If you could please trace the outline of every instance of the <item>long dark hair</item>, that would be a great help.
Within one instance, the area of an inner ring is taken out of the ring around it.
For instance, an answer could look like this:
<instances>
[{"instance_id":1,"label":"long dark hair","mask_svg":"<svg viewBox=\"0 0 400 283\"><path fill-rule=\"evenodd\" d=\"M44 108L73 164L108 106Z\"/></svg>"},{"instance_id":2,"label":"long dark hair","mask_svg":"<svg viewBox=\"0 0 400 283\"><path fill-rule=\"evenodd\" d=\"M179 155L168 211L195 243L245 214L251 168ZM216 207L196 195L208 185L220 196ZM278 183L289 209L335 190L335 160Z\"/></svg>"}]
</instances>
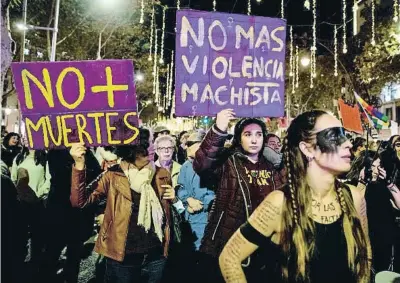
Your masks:
<instances>
[{"instance_id":1,"label":"long dark hair","mask_svg":"<svg viewBox=\"0 0 400 283\"><path fill-rule=\"evenodd\" d=\"M19 140L21 139L19 134L14 132L12 132L8 133L4 138L3 141L3 145L4 147L9 148L10 146L9 147L9 142L12 137L17 136Z\"/></svg>"},{"instance_id":2,"label":"long dark hair","mask_svg":"<svg viewBox=\"0 0 400 283\"><path fill-rule=\"evenodd\" d=\"M288 186L284 186L284 193L288 201L283 210L283 230L281 238L281 242L282 248L288 260L283 263L283 274L286 280L292 274L301 281L309 282L309 265L315 249L315 225L313 221L309 216L309 212L312 205L311 190L306 180L307 169L309 161L299 148L299 143L303 141L312 144L316 147L316 140L314 132L315 125L319 117L328 114L320 109L303 113L295 118L292 122L288 130L287 136L284 141L283 150L288 179ZM369 276L367 250L367 239L363 232L362 227L352 200L351 193L343 184L336 182L335 186L339 201L343 214L343 229L347 244L348 264L349 268L355 275L359 282L367 282ZM289 270L290 266L295 266L297 270ZM292 252L295 252L295 257L290 257ZM294 261L294 265L290 264L289 260Z\"/></svg>"},{"instance_id":3,"label":"long dark hair","mask_svg":"<svg viewBox=\"0 0 400 283\"><path fill-rule=\"evenodd\" d=\"M47 154L45 150L35 150L34 155L34 161L36 166L41 165L44 167L46 166L47 158ZM22 152L17 155L16 160L16 164L19 165L30 155L30 152L28 148L27 147L23 147Z\"/></svg>"},{"instance_id":4,"label":"long dark hair","mask_svg":"<svg viewBox=\"0 0 400 283\"><path fill-rule=\"evenodd\" d=\"M241 135L245 127L251 124L255 124L259 125L262 131L263 135L263 140L262 147L258 155L262 155L263 153L264 148L264 144L266 140L267 131L265 123L258 119L254 118L243 118L236 124L234 132L234 136L231 148L233 150L239 150L243 153L245 153L241 144Z\"/></svg>"},{"instance_id":5,"label":"long dark hair","mask_svg":"<svg viewBox=\"0 0 400 283\"><path fill-rule=\"evenodd\" d=\"M372 151L370 150L367 152L362 152L360 156L353 161L350 171L347 173L346 177L349 183L353 185L357 186L359 179L360 174L363 168L366 167L366 164L371 165L376 159L380 158L379 153L378 155L376 151Z\"/></svg>"}]
</instances>

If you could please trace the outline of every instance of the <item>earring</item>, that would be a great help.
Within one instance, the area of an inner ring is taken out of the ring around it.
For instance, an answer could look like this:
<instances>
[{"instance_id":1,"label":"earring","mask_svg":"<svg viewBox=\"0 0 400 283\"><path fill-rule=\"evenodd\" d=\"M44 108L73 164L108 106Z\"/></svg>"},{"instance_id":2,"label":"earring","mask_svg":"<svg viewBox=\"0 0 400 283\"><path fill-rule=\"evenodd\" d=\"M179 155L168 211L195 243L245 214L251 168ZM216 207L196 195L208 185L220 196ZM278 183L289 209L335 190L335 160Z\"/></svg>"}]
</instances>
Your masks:
<instances>
[{"instance_id":1,"label":"earring","mask_svg":"<svg viewBox=\"0 0 400 283\"><path fill-rule=\"evenodd\" d=\"M314 159L314 158L315 157L306 156L306 157L309 163L310 162Z\"/></svg>"}]
</instances>

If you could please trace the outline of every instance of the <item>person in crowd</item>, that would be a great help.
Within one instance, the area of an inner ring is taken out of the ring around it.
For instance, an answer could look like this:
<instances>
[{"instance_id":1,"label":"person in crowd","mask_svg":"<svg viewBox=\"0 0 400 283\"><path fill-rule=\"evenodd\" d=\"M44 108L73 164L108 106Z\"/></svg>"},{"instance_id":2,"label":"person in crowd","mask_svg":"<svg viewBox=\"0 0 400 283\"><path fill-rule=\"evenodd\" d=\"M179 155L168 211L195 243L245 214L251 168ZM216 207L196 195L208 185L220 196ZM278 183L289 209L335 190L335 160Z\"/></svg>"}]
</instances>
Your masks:
<instances>
[{"instance_id":1,"label":"person in crowd","mask_svg":"<svg viewBox=\"0 0 400 283\"><path fill-rule=\"evenodd\" d=\"M95 208L91 207L80 209L72 207L70 200L72 167L75 162L69 153L68 149L50 149L47 154L48 166L51 177L50 189L47 202L47 215L46 219L48 228L47 233L45 255L42 270L44 282L52 283L57 282L58 277L63 277L63 280L68 283L77 283L82 251L85 243L93 234ZM89 182L93 181L101 172L99 164L91 150L88 150L85 155L86 180ZM62 274L57 275L59 266L59 259L62 252L66 246L66 259Z\"/></svg>"},{"instance_id":2,"label":"person in crowd","mask_svg":"<svg viewBox=\"0 0 400 283\"><path fill-rule=\"evenodd\" d=\"M154 140L158 138L157 137L161 136L170 135L171 132L170 131L167 127L160 125L155 127L153 133L154 131Z\"/></svg>"},{"instance_id":3,"label":"person in crowd","mask_svg":"<svg viewBox=\"0 0 400 283\"><path fill-rule=\"evenodd\" d=\"M205 270L196 270L196 266L199 258L198 252L200 248L201 241L203 237L205 228L208 222L209 209L215 197L215 192L201 185L200 178L193 169L193 160L202 140L206 133L199 131L191 134L186 141L188 159L182 166L178 180L179 188L177 193L179 198L183 203L185 208L184 217L189 225L188 229L183 232L183 238L185 250L185 265L183 269L187 277L195 274L195 279Z\"/></svg>"},{"instance_id":4,"label":"person in crowd","mask_svg":"<svg viewBox=\"0 0 400 283\"><path fill-rule=\"evenodd\" d=\"M174 138L169 135L162 135L157 138L154 142L155 151L158 157L158 158L154 164L158 167L167 169L171 176L172 182L174 188L178 185L178 178L181 167L179 163L173 160L173 156L176 146L176 142Z\"/></svg>"},{"instance_id":5,"label":"person in crowd","mask_svg":"<svg viewBox=\"0 0 400 283\"><path fill-rule=\"evenodd\" d=\"M20 145L20 138L19 134L12 132L6 135L3 139L3 141L1 151L1 158L10 169L11 169L14 158L20 153L22 149Z\"/></svg>"},{"instance_id":6,"label":"person in crowd","mask_svg":"<svg viewBox=\"0 0 400 283\"><path fill-rule=\"evenodd\" d=\"M2 247L1 260L1 276L2 282L17 283L28 282L29 278L24 266L26 244L24 234L24 229L23 224L25 215L23 215L15 186L10 177L10 173L6 164L1 159L1 166L2 170L1 175L1 226L2 230L1 243Z\"/></svg>"},{"instance_id":7,"label":"person in crowd","mask_svg":"<svg viewBox=\"0 0 400 283\"><path fill-rule=\"evenodd\" d=\"M1 140L3 140L3 139L8 133L5 126L3 124L1 127Z\"/></svg>"},{"instance_id":8,"label":"person in crowd","mask_svg":"<svg viewBox=\"0 0 400 283\"><path fill-rule=\"evenodd\" d=\"M366 139L362 137L356 137L353 142L353 146L351 150L352 156L352 160L353 160L359 157L362 151L363 152L366 148Z\"/></svg>"},{"instance_id":9,"label":"person in crowd","mask_svg":"<svg viewBox=\"0 0 400 283\"><path fill-rule=\"evenodd\" d=\"M185 131L184 131L180 133L178 137L179 144L177 152L177 162L182 165L187 159L186 147L186 143L189 136L189 134Z\"/></svg>"},{"instance_id":10,"label":"person in crowd","mask_svg":"<svg viewBox=\"0 0 400 283\"><path fill-rule=\"evenodd\" d=\"M118 146L115 153L121 160L120 164L111 168L93 184L94 192L87 191L87 185L85 165L85 147L79 144L72 145L71 154L75 162L72 171L71 202L74 207L82 208L99 202L103 199L107 199L104 218L95 247L95 251L105 256L106 262L105 283L117 283L144 282L160 282L168 252L171 235L170 222L170 202L175 199L175 192L168 171L163 168L154 168L148 157L147 149L149 144L139 137L139 145ZM144 132L142 128L139 135Z\"/></svg>"},{"instance_id":11,"label":"person in crowd","mask_svg":"<svg viewBox=\"0 0 400 283\"><path fill-rule=\"evenodd\" d=\"M193 162L194 171L200 176L201 180L207 188L215 190L215 199L210 212L209 219L200 248L202 255L199 268L204 270L202 282L224 282L218 267L218 256L229 239L233 234L248 218L268 194L275 190L279 190L283 185L283 178L263 156L266 134L265 122L252 118L241 119L235 126L233 141L231 148L224 148L229 122L236 118L233 109L225 109L217 114L216 122L211 128L200 145ZM249 261L245 261L247 275L258 279L265 263L261 253L252 260L252 264L249 265Z\"/></svg>"},{"instance_id":12,"label":"person in crowd","mask_svg":"<svg viewBox=\"0 0 400 283\"><path fill-rule=\"evenodd\" d=\"M353 184L356 183L361 195L365 196L367 207L368 225L372 251L372 264L373 268L376 273L386 270L390 270L393 265L393 247L395 243L395 219L394 208L400 210L400 192L395 184L388 184L386 178L387 175L385 170L381 165L380 155L373 151L368 151L367 154L363 154L357 159L353 163L352 167L348 175Z\"/></svg>"},{"instance_id":13,"label":"person in crowd","mask_svg":"<svg viewBox=\"0 0 400 283\"><path fill-rule=\"evenodd\" d=\"M267 140L264 150L263 154L267 161L274 165L274 168L279 170L283 168L283 164L282 159L283 154L281 152L281 141L279 137L273 134L267 134L266 140Z\"/></svg>"},{"instance_id":14,"label":"person in crowd","mask_svg":"<svg viewBox=\"0 0 400 283\"><path fill-rule=\"evenodd\" d=\"M40 261L42 258L42 251L45 245L45 230L46 224L44 220L46 215L45 209L48 195L50 188L50 181L51 177L48 168L46 154L45 150L30 150L24 147L21 153L16 156L13 163L11 174L11 179L16 185L17 192L21 203L22 212L25 216L25 225L30 226L26 228L30 233L30 262L35 269L38 270Z\"/></svg>"},{"instance_id":15,"label":"person in crowd","mask_svg":"<svg viewBox=\"0 0 400 283\"><path fill-rule=\"evenodd\" d=\"M266 146L270 147L271 148L277 152L280 152L282 147L281 140L277 135L270 133L268 133L266 137Z\"/></svg>"},{"instance_id":16,"label":"person in crowd","mask_svg":"<svg viewBox=\"0 0 400 283\"><path fill-rule=\"evenodd\" d=\"M351 169L351 144L344 134L344 130L339 120L323 111L315 110L301 114L292 121L283 147L288 179L288 185L281 191L275 191L269 194L244 225L237 230L225 247L219 259L220 267L226 282L247 282L241 263L259 248L272 243L275 251L266 256L264 260L278 262L277 269L264 281L277 282L309 282L313 283L362 282L369 283L371 257L369 245L367 217L365 207L365 201L355 187L349 187L337 181L336 176Z\"/></svg>"}]
</instances>

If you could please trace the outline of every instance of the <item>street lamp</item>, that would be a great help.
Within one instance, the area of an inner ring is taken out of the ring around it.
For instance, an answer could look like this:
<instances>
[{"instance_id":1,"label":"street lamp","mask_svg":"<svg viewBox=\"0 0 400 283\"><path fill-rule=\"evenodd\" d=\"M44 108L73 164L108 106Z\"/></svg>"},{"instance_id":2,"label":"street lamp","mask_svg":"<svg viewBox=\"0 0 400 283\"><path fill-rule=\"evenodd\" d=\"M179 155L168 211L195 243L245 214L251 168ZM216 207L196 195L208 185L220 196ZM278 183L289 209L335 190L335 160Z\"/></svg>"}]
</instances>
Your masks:
<instances>
[{"instance_id":1,"label":"street lamp","mask_svg":"<svg viewBox=\"0 0 400 283\"><path fill-rule=\"evenodd\" d=\"M301 61L301 65L304 67L305 67L309 66L310 62L310 58L308 57L302 57L300 61Z\"/></svg>"},{"instance_id":2,"label":"street lamp","mask_svg":"<svg viewBox=\"0 0 400 283\"><path fill-rule=\"evenodd\" d=\"M141 82L144 80L144 76L141 72L137 72L135 77L136 81Z\"/></svg>"}]
</instances>

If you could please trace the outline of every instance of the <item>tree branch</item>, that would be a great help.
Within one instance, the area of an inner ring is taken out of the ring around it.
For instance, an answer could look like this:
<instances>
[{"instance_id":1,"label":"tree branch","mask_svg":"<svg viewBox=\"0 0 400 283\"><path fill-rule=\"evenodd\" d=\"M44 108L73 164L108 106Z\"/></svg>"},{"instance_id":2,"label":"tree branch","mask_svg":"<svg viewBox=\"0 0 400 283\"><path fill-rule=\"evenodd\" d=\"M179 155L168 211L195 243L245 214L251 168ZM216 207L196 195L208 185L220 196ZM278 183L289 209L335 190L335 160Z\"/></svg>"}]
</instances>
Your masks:
<instances>
[{"instance_id":1,"label":"tree branch","mask_svg":"<svg viewBox=\"0 0 400 283\"><path fill-rule=\"evenodd\" d=\"M83 22L87 19L88 15L86 15L78 24L69 34L59 41L58 40L57 45L61 44L63 42L74 34L77 29L81 26Z\"/></svg>"}]
</instances>

